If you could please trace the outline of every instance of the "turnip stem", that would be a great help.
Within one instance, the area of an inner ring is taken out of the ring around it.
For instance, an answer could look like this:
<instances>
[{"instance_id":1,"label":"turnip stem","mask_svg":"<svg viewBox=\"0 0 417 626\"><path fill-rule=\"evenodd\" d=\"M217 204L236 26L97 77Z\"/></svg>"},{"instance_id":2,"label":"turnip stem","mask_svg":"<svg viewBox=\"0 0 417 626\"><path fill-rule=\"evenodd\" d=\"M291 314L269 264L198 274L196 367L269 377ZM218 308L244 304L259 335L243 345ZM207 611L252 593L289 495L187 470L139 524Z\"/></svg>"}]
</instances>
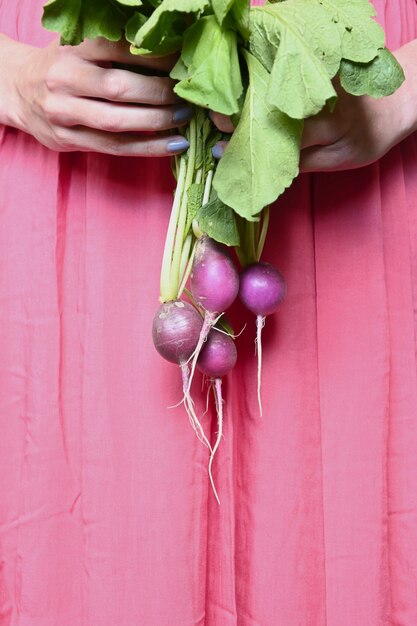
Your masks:
<instances>
[{"instance_id":1,"label":"turnip stem","mask_svg":"<svg viewBox=\"0 0 417 626\"><path fill-rule=\"evenodd\" d=\"M256 222L246 221L245 236L245 252L246 260L247 264L256 262L257 258L256 257L256 253L255 234Z\"/></svg>"},{"instance_id":2,"label":"turnip stem","mask_svg":"<svg viewBox=\"0 0 417 626\"><path fill-rule=\"evenodd\" d=\"M263 209L262 216L262 224L261 231L259 236L258 241L256 252L256 261L259 261L262 255L263 250L268 230L269 222L269 208L268 206Z\"/></svg>"},{"instance_id":3,"label":"turnip stem","mask_svg":"<svg viewBox=\"0 0 417 626\"><path fill-rule=\"evenodd\" d=\"M261 418L263 414L262 410L261 393L261 383L262 361L262 330L265 325L265 317L258 315L256 323L257 327L256 344L256 348L258 360L257 385L257 392L258 402Z\"/></svg>"},{"instance_id":4,"label":"turnip stem","mask_svg":"<svg viewBox=\"0 0 417 626\"><path fill-rule=\"evenodd\" d=\"M184 272L185 272L189 262L189 259L192 242L192 236L190 233L186 238L183 244L181 258L180 272L180 276L184 276ZM179 287L177 298L178 300L181 296L181 292L180 294L181 287Z\"/></svg>"},{"instance_id":5,"label":"turnip stem","mask_svg":"<svg viewBox=\"0 0 417 626\"><path fill-rule=\"evenodd\" d=\"M182 298L181 297L185 289L187 282L192 270L192 267L196 250L196 242L195 240L193 248L189 257L188 263L184 272L182 272L183 277L182 282L180 286L178 294L178 298ZM190 291L189 293L188 291L187 295L192 298Z\"/></svg>"},{"instance_id":6,"label":"turnip stem","mask_svg":"<svg viewBox=\"0 0 417 626\"><path fill-rule=\"evenodd\" d=\"M170 282L173 291L175 287L175 297L177 297L181 281L181 261L184 239L186 235L185 230L187 221L188 207L188 190L193 181L195 166L197 143L197 129L195 119L191 119L189 135L190 139L190 147L188 151L188 162L183 191L179 211L174 245L172 254L172 258Z\"/></svg>"},{"instance_id":7,"label":"turnip stem","mask_svg":"<svg viewBox=\"0 0 417 626\"><path fill-rule=\"evenodd\" d=\"M174 243L182 197L185 183L185 179L187 168L186 158L181 156L180 161L179 171L176 190L168 228L163 256L161 272L160 299L163 302L167 302L176 298L177 293L177 288L171 284L171 267Z\"/></svg>"},{"instance_id":8,"label":"turnip stem","mask_svg":"<svg viewBox=\"0 0 417 626\"><path fill-rule=\"evenodd\" d=\"M214 381L214 393L217 416L218 425L218 429L216 441L214 446L211 451L208 469L210 480L217 501L220 505L220 500L217 491L215 487L214 480L212 474L212 465L214 457L221 440L223 431L223 410L222 387L222 379L217 377Z\"/></svg>"},{"instance_id":9,"label":"turnip stem","mask_svg":"<svg viewBox=\"0 0 417 626\"><path fill-rule=\"evenodd\" d=\"M211 192L212 178L213 180L214 170L212 169L208 172L205 184L204 192L202 202L202 206L203 206L209 202L210 194Z\"/></svg>"}]
</instances>

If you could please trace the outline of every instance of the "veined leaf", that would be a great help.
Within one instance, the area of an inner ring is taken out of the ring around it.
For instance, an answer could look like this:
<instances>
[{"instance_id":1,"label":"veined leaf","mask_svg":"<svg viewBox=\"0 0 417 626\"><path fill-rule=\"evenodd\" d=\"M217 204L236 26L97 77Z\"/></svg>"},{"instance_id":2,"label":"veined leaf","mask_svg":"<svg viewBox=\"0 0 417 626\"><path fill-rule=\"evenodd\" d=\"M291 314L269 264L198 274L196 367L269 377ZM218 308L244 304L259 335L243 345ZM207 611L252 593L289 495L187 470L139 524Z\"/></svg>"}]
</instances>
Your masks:
<instances>
[{"instance_id":1,"label":"veined leaf","mask_svg":"<svg viewBox=\"0 0 417 626\"><path fill-rule=\"evenodd\" d=\"M327 11L331 16L338 28L342 38L342 57L352 61L365 63L373 60L377 55L379 50L384 47L385 39L384 31L376 21L370 18L376 15L375 9L368 0L350 0L346 1L336 0L311 0L311 4L315 7L319 6Z\"/></svg>"},{"instance_id":2,"label":"veined leaf","mask_svg":"<svg viewBox=\"0 0 417 626\"><path fill-rule=\"evenodd\" d=\"M224 204L215 193L210 202L200 208L196 215L197 222L201 230L215 240L228 246L235 246L239 245L239 234L236 222L235 214L232 208Z\"/></svg>"},{"instance_id":3,"label":"veined leaf","mask_svg":"<svg viewBox=\"0 0 417 626\"><path fill-rule=\"evenodd\" d=\"M267 205L273 202L292 182L298 173L300 139L303 125L302 121L291 119L285 114L272 107L267 100L269 74L257 59L245 50L244 55L248 65L250 81L239 123L222 158L219 162L213 181L213 185L222 201L246 219L254 220L256 215Z\"/></svg>"},{"instance_id":4,"label":"veined leaf","mask_svg":"<svg viewBox=\"0 0 417 626\"><path fill-rule=\"evenodd\" d=\"M182 60L188 68L188 77L182 80L175 86L174 91L180 96L196 104L227 115L239 112L239 98L243 89L240 72L237 44L237 36L235 32L229 29L222 29L214 14L200 19L185 32L182 54Z\"/></svg>"},{"instance_id":5,"label":"veined leaf","mask_svg":"<svg viewBox=\"0 0 417 626\"><path fill-rule=\"evenodd\" d=\"M351 61L343 60L340 69L340 79L342 87L348 92L356 96L367 95L377 98L390 95L399 88L405 79L403 70L398 62L392 54L384 47L372 62L365 64L356 63Z\"/></svg>"},{"instance_id":6,"label":"veined leaf","mask_svg":"<svg viewBox=\"0 0 417 626\"><path fill-rule=\"evenodd\" d=\"M336 98L336 93L330 79L335 75L339 68L341 59L341 40L339 31L328 13L318 6L311 6L311 0L293 0L255 9L252 13L251 50L271 73L268 95L269 102L290 116L300 120L318 113L326 103Z\"/></svg>"},{"instance_id":7,"label":"veined leaf","mask_svg":"<svg viewBox=\"0 0 417 626\"><path fill-rule=\"evenodd\" d=\"M184 231L187 234L197 213L201 207L204 190L204 185L200 183L194 183L190 185L187 191L187 196L188 200L187 207L187 222Z\"/></svg>"}]
</instances>

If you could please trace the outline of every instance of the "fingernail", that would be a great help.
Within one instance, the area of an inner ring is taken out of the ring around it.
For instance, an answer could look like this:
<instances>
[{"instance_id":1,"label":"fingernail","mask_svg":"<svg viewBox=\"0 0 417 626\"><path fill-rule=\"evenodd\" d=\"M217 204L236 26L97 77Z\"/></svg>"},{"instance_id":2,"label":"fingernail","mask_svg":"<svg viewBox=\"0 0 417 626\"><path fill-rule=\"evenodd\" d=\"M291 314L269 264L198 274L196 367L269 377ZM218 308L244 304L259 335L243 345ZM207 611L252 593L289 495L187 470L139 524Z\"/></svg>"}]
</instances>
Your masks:
<instances>
[{"instance_id":1,"label":"fingernail","mask_svg":"<svg viewBox=\"0 0 417 626\"><path fill-rule=\"evenodd\" d=\"M224 150L223 146L217 142L212 149L212 154L215 159L219 159L222 157Z\"/></svg>"},{"instance_id":2,"label":"fingernail","mask_svg":"<svg viewBox=\"0 0 417 626\"><path fill-rule=\"evenodd\" d=\"M192 107L188 106L182 106L178 108L174 111L173 118L173 122L179 124L185 122L189 120L193 117L194 113L194 111Z\"/></svg>"},{"instance_id":3,"label":"fingernail","mask_svg":"<svg viewBox=\"0 0 417 626\"><path fill-rule=\"evenodd\" d=\"M177 152L182 152L189 148L189 142L184 138L177 138L179 139L174 139L168 142L167 145L167 151L172 153Z\"/></svg>"}]
</instances>

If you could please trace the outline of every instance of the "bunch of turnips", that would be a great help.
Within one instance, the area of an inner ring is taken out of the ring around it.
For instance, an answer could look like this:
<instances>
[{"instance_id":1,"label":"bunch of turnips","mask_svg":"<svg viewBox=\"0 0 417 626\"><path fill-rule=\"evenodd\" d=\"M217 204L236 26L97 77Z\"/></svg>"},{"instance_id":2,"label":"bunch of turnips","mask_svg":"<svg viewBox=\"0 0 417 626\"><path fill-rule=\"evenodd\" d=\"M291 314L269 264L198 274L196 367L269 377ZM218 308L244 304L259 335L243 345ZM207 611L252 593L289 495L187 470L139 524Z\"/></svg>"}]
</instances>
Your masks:
<instances>
[{"instance_id":1,"label":"bunch of turnips","mask_svg":"<svg viewBox=\"0 0 417 626\"><path fill-rule=\"evenodd\" d=\"M234 365L237 357L233 336L222 316L238 295L257 318L258 394L260 411L261 332L266 317L277 309L285 294L284 280L278 270L261 259L269 222L268 208L291 184L299 172L300 144L304 121L327 107L331 112L337 104L335 81L350 95L380 97L392 94L405 79L400 65L385 47L383 31L374 19L375 12L369 0L271 0L260 7L250 7L248 0L77 0L51 0L44 8L43 23L46 28L60 32L62 44L76 45L84 39L101 36L113 41L126 37L133 55L162 55L175 52L179 57L169 76L176 80L175 92L195 107L194 118L181 131L189 142L188 152L172 159L176 185L161 269L160 304L154 319L153 336L158 353L181 367L184 405L197 435L210 450L209 474L221 436L223 413L221 379ZM196 367L213 381L219 426L217 439L213 447L205 434L191 398L191 386ZM230 116L236 129L231 136L225 136L212 125L209 110ZM211 153L218 140L230 140L222 158L217 162ZM242 267L239 272L233 256Z\"/></svg>"}]
</instances>

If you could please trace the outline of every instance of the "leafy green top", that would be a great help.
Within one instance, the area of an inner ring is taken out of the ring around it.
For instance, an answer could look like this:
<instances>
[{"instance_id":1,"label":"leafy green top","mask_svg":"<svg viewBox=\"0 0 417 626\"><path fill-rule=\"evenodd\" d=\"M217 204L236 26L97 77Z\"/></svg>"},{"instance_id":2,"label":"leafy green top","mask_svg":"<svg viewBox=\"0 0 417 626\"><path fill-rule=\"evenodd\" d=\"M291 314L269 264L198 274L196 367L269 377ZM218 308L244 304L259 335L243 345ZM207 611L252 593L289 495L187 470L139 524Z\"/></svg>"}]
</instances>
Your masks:
<instances>
[{"instance_id":1,"label":"leafy green top","mask_svg":"<svg viewBox=\"0 0 417 626\"><path fill-rule=\"evenodd\" d=\"M325 106L333 107L337 96L332 81L338 74L343 89L355 95L385 96L394 92L404 79L401 67L384 45L384 32L374 20L374 10L369 0L282 0L266 2L265 6L250 8L248 0L51 0L44 8L43 24L48 29L60 32L63 44L77 44L86 38L102 37L118 41L124 32L134 54L163 54L179 50L180 57L171 74L178 81L175 90L181 97L199 106L234 116L237 126L229 145L217 168L213 182L217 200L206 214L207 220L215 221L220 201L248 220L255 220L263 207L277 198L297 177L303 120L318 113Z\"/></svg>"}]
</instances>

